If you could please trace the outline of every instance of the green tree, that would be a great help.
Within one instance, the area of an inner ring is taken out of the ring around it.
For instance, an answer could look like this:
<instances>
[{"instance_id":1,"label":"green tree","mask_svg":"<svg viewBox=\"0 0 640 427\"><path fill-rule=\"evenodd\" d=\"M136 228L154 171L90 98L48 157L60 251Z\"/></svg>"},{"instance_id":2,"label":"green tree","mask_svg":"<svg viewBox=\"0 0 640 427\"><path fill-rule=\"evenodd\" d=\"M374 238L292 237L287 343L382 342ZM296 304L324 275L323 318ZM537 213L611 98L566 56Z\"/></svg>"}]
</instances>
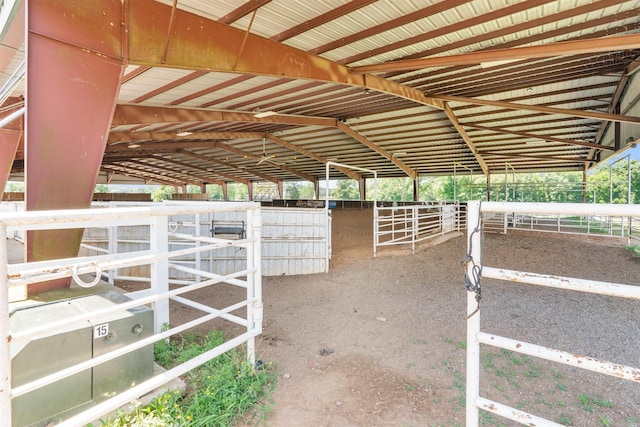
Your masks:
<instances>
[{"instance_id":1,"label":"green tree","mask_svg":"<svg viewBox=\"0 0 640 427\"><path fill-rule=\"evenodd\" d=\"M223 200L223 195L222 186L214 184L207 184L206 189L206 191L210 200Z\"/></svg>"},{"instance_id":2,"label":"green tree","mask_svg":"<svg viewBox=\"0 0 640 427\"><path fill-rule=\"evenodd\" d=\"M307 199L310 200L315 199L315 191L314 184L310 182L302 182L301 185L299 194L299 198L303 199Z\"/></svg>"},{"instance_id":3,"label":"green tree","mask_svg":"<svg viewBox=\"0 0 640 427\"><path fill-rule=\"evenodd\" d=\"M243 201L248 200L248 189L246 185L239 183L232 182L227 185L228 200L233 201Z\"/></svg>"},{"instance_id":4,"label":"green tree","mask_svg":"<svg viewBox=\"0 0 640 427\"><path fill-rule=\"evenodd\" d=\"M5 188L6 193L7 192L24 192L25 190L25 186L24 182L8 182Z\"/></svg>"},{"instance_id":5,"label":"green tree","mask_svg":"<svg viewBox=\"0 0 640 427\"><path fill-rule=\"evenodd\" d=\"M151 194L151 197L154 202L159 202L163 200L170 199L172 198L174 191L174 186L162 185L154 190Z\"/></svg>"},{"instance_id":6,"label":"green tree","mask_svg":"<svg viewBox=\"0 0 640 427\"><path fill-rule=\"evenodd\" d=\"M300 197L300 190L302 186L301 182L297 182L293 181L286 184L285 190L286 198L291 199L299 199Z\"/></svg>"},{"instance_id":7,"label":"green tree","mask_svg":"<svg viewBox=\"0 0 640 427\"><path fill-rule=\"evenodd\" d=\"M343 200L359 200L360 196L356 181L354 180L338 180L336 189L332 193L333 198Z\"/></svg>"}]
</instances>

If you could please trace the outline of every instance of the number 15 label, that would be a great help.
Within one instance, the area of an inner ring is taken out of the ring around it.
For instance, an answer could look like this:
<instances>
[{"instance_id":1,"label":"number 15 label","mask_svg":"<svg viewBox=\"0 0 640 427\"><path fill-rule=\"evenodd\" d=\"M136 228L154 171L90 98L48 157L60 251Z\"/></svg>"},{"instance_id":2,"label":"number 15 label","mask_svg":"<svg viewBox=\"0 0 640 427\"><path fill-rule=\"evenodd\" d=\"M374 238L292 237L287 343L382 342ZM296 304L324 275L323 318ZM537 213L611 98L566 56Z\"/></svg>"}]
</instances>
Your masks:
<instances>
[{"instance_id":1,"label":"number 15 label","mask_svg":"<svg viewBox=\"0 0 640 427\"><path fill-rule=\"evenodd\" d=\"M94 339L95 339L107 336L109 332L109 325L110 324L107 323L103 324L94 326Z\"/></svg>"}]
</instances>

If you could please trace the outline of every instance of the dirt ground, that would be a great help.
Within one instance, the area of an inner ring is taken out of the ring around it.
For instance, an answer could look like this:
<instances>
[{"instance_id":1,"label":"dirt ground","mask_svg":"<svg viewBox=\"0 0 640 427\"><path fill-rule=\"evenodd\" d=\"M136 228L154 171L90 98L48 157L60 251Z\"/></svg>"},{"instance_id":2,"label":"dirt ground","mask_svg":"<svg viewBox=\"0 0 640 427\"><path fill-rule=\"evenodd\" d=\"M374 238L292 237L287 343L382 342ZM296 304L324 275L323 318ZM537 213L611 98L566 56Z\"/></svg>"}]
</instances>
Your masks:
<instances>
[{"instance_id":1,"label":"dirt ground","mask_svg":"<svg viewBox=\"0 0 640 427\"><path fill-rule=\"evenodd\" d=\"M368 210L334 210L333 215L333 254L329 274L263 278L264 332L256 344L260 359L276 364L280 376L272 403L272 411L262 423L272 426L463 426L464 420L466 297L461 262L466 250L466 237L456 237L436 246L422 247L416 254L395 250L372 258L372 212ZM635 301L484 280L481 305L482 327L484 331L631 366L640 366L640 304ZM494 348L481 348L481 395L566 425L583 426L640 426L640 384L564 366ZM640 261L621 247L622 243L599 239L587 240L547 234L511 233L507 235L486 234L484 244L484 262L490 266L640 285ZM484 413L481 418L483 425L517 425L510 421ZM204 300L219 301L226 296L212 293L200 295ZM175 306L171 321L184 317Z\"/></svg>"}]
</instances>

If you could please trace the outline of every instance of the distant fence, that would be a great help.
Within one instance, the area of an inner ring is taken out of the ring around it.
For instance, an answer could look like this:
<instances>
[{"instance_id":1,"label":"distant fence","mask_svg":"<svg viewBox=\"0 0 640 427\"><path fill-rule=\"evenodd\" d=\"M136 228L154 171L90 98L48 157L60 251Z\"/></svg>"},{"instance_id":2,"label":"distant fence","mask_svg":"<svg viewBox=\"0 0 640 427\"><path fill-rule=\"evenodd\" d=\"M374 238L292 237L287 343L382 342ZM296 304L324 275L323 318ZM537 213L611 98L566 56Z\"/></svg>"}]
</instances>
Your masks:
<instances>
[{"instance_id":1,"label":"distant fence","mask_svg":"<svg viewBox=\"0 0 640 427\"><path fill-rule=\"evenodd\" d=\"M456 202L431 202L427 203L401 206L393 204L389 206L376 206L374 214L374 257L379 247L410 245L413 254L417 244L451 232L460 232L461 216L460 204Z\"/></svg>"},{"instance_id":2,"label":"distant fence","mask_svg":"<svg viewBox=\"0 0 640 427\"><path fill-rule=\"evenodd\" d=\"M570 215L563 213L546 214L531 212L483 212L483 230L487 232L495 232L505 234L510 230L524 230L538 232L549 232L565 234L626 238L630 240L640 240L640 218L635 217L604 215ZM613 205L623 207L629 205ZM535 205L530 203L527 205Z\"/></svg>"}]
</instances>

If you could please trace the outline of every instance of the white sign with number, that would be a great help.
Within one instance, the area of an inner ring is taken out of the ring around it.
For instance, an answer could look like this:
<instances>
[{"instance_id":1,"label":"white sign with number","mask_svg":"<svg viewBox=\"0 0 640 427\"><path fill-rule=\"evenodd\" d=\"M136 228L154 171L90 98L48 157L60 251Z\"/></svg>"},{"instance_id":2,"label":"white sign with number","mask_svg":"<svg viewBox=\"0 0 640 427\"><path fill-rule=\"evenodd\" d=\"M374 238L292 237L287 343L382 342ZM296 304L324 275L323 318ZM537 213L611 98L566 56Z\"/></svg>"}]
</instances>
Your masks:
<instances>
[{"instance_id":1,"label":"white sign with number","mask_svg":"<svg viewBox=\"0 0 640 427\"><path fill-rule=\"evenodd\" d=\"M96 339L104 337L108 335L109 333L109 323L104 323L106 324L102 324L94 326L94 339Z\"/></svg>"}]
</instances>

